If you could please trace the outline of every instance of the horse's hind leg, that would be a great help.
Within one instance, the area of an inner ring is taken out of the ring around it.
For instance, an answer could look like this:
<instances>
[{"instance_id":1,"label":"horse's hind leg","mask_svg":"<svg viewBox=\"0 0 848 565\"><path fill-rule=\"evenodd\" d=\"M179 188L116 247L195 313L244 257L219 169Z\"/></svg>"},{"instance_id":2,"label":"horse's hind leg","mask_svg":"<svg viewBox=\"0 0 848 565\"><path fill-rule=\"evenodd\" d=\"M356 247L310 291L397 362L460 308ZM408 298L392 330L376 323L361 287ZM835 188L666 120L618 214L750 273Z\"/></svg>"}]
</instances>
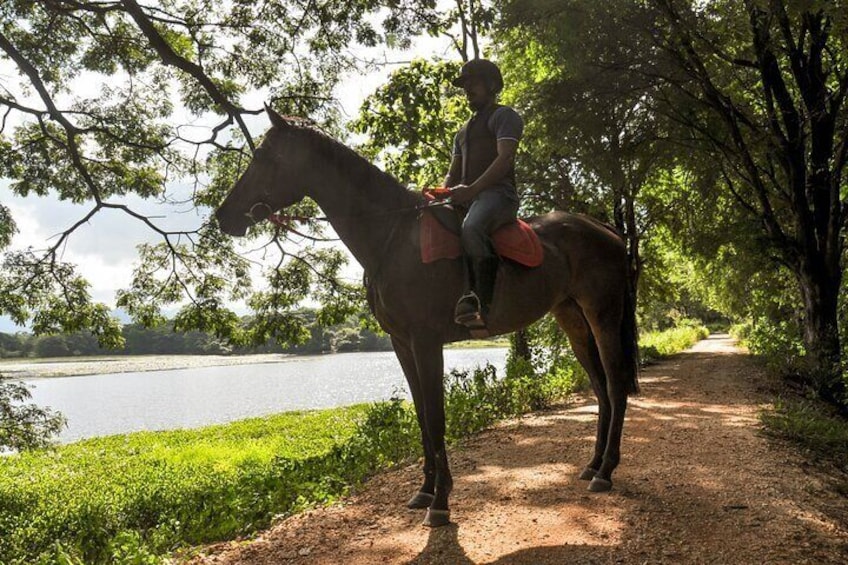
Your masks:
<instances>
[{"instance_id":1,"label":"horse's hind leg","mask_svg":"<svg viewBox=\"0 0 848 565\"><path fill-rule=\"evenodd\" d=\"M607 388L606 377L596 344L589 325L580 307L572 299L558 305L554 308L553 313L560 327L566 334L570 342L576 358L586 371L589 377L591 385L599 404L596 438L593 457L579 477L583 480L593 480L602 464L610 427L610 404Z\"/></svg>"},{"instance_id":2,"label":"horse's hind leg","mask_svg":"<svg viewBox=\"0 0 848 565\"><path fill-rule=\"evenodd\" d=\"M633 378L631 374L634 365L628 362L622 340L622 329L624 304L609 300L598 311L584 310L597 344L598 351L606 378L606 391L610 409L608 434L602 462L589 487L591 491L597 492L608 491L612 488L611 474L620 462L620 447L630 384Z\"/></svg>"},{"instance_id":3,"label":"horse's hind leg","mask_svg":"<svg viewBox=\"0 0 848 565\"><path fill-rule=\"evenodd\" d=\"M395 336L391 337L392 344L405 376L412 396L420 429L424 454L424 481L420 489L407 503L407 507L413 509L427 509L434 500L435 484L435 456L431 441L428 434L425 418L423 398L414 356L410 347Z\"/></svg>"}]
</instances>

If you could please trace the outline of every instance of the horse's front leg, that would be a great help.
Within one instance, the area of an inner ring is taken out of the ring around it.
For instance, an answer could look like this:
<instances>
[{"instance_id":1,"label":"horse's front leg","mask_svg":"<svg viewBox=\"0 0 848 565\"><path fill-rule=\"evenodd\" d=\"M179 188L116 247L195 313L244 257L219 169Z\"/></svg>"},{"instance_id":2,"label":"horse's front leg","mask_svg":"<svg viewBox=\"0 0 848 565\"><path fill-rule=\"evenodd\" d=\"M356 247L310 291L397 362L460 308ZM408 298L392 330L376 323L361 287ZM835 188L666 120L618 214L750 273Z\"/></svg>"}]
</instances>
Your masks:
<instances>
[{"instance_id":1,"label":"horse's front leg","mask_svg":"<svg viewBox=\"0 0 848 565\"><path fill-rule=\"evenodd\" d=\"M435 457L430 439L427 432L423 397L414 356L410 345L396 336L391 337L392 344L405 376L412 396L421 434L424 457L424 481L421 487L407 503L407 507L413 509L421 509L428 508L435 498Z\"/></svg>"},{"instance_id":2,"label":"horse's front leg","mask_svg":"<svg viewBox=\"0 0 848 565\"><path fill-rule=\"evenodd\" d=\"M435 473L434 480L434 497L429 507L423 525L435 527L449 524L449 497L453 484L448 462L445 443L445 411L443 378L444 374L444 365L441 339L433 335L420 334L412 336L412 351L417 371L424 412L424 424L433 452Z\"/></svg>"}]
</instances>

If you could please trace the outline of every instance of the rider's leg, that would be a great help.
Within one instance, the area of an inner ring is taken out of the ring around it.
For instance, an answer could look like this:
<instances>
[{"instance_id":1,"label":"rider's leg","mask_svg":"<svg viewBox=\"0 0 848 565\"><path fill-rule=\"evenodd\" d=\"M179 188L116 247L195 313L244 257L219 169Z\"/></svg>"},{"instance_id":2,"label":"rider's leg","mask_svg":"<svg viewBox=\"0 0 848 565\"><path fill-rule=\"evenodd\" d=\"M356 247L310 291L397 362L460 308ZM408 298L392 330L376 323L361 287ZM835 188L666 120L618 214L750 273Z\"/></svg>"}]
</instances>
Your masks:
<instances>
[{"instance_id":1,"label":"rider's leg","mask_svg":"<svg viewBox=\"0 0 848 565\"><path fill-rule=\"evenodd\" d=\"M462 244L468 266L469 286L473 291L462 296L457 304L454 317L458 323L479 325L492 299L498 260L489 237L494 230L503 225L515 220L518 204L500 189L489 189L480 193L471 204L462 224Z\"/></svg>"}]
</instances>

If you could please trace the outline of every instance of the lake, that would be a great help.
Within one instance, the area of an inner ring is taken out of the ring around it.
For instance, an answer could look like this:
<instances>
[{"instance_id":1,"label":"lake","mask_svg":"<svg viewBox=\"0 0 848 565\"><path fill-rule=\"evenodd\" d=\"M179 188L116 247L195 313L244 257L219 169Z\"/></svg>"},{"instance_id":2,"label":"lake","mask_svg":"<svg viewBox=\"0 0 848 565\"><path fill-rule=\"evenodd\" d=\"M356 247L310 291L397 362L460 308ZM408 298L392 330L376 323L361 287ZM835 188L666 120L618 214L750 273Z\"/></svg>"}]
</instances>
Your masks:
<instances>
[{"instance_id":1,"label":"lake","mask_svg":"<svg viewBox=\"0 0 848 565\"><path fill-rule=\"evenodd\" d=\"M287 411L333 407L388 399L395 395L410 399L404 377L393 352L366 352L311 356L293 356L280 362L158 371L137 372L25 380L32 388L33 402L62 412L68 418L68 426L58 438L64 443L91 437L139 431L197 427ZM490 363L503 375L507 350L503 348L445 349L445 369L470 369Z\"/></svg>"}]
</instances>

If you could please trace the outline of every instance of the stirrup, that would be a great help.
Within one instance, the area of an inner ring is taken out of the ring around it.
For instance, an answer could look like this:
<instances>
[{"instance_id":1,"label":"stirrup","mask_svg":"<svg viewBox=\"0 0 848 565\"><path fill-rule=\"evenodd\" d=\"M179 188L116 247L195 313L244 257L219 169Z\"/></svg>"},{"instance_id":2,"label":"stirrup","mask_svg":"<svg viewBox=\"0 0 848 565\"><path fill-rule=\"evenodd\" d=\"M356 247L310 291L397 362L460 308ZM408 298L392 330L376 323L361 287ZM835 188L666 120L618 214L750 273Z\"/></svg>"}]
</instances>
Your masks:
<instances>
[{"instance_id":1,"label":"stirrup","mask_svg":"<svg viewBox=\"0 0 848 565\"><path fill-rule=\"evenodd\" d=\"M478 296L473 292L469 292L462 296L458 301L455 310L455 322L470 329L485 329L486 326L481 309L481 304Z\"/></svg>"}]
</instances>

